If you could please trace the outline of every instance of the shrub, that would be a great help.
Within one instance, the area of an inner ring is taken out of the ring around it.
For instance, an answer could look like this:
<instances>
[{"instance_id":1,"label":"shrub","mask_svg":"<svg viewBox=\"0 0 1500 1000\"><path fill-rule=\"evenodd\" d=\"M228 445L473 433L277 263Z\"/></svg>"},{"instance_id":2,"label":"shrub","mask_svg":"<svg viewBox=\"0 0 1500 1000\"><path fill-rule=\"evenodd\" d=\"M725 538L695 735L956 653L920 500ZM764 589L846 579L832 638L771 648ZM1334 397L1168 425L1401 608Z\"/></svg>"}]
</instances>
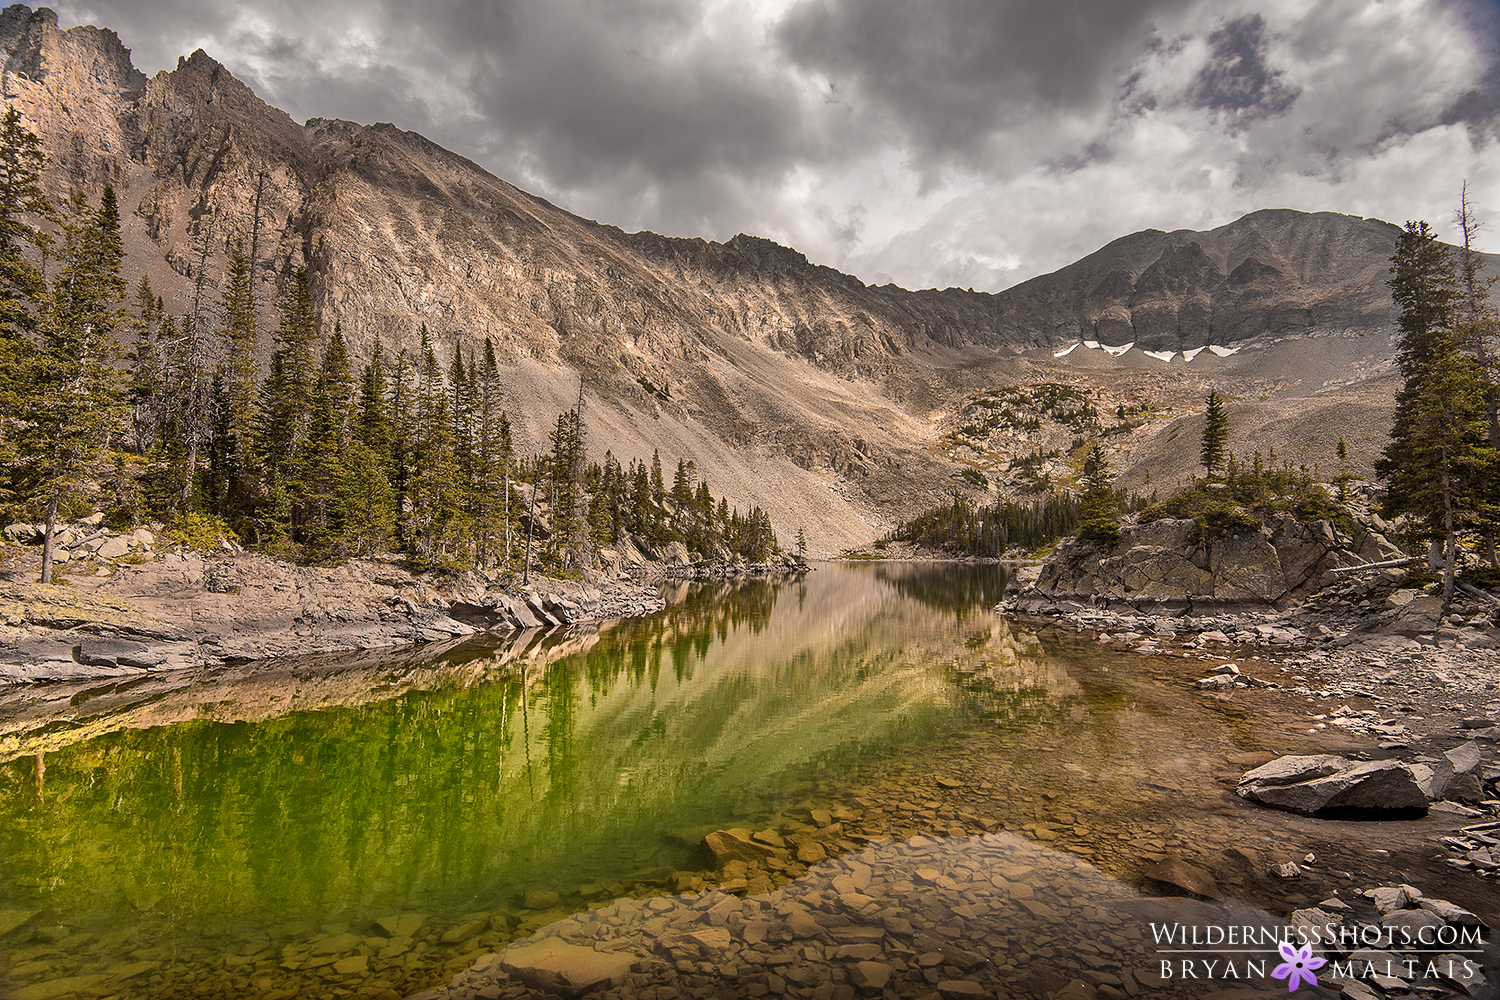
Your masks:
<instances>
[{"instance_id":1,"label":"shrub","mask_svg":"<svg viewBox=\"0 0 1500 1000\"><path fill-rule=\"evenodd\" d=\"M163 534L167 540L191 550L205 550L217 547L221 541L232 536L225 522L218 517L197 512L185 512L164 527Z\"/></svg>"}]
</instances>

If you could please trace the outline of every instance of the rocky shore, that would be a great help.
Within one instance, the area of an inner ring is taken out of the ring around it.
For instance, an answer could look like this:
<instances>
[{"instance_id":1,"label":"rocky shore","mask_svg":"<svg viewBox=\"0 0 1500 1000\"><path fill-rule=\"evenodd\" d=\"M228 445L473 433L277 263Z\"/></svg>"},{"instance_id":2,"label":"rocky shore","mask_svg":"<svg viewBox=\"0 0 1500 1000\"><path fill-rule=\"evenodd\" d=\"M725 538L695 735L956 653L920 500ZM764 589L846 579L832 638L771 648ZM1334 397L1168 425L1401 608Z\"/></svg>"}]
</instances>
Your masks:
<instances>
[{"instance_id":1,"label":"rocky shore","mask_svg":"<svg viewBox=\"0 0 1500 1000\"><path fill-rule=\"evenodd\" d=\"M59 532L61 586L36 586L39 547L33 526L12 525L0 550L0 685L130 676L152 671L443 641L480 633L590 625L607 620L651 614L665 606L657 588L641 580L601 574L589 581L535 578L530 585L471 572L444 577L416 571L393 557L351 560L338 566L300 566L223 543L217 552L194 551L163 543L148 529L116 534L85 522Z\"/></svg>"},{"instance_id":2,"label":"rocky shore","mask_svg":"<svg viewBox=\"0 0 1500 1000\"><path fill-rule=\"evenodd\" d=\"M1247 983L1264 988L1280 984L1266 972L1280 960L1273 942L1257 954L1223 944L1183 947L1187 940L1163 942L1158 928L1253 928L1266 940L1285 939L1300 931L1333 937L1314 952L1340 963L1318 980L1353 1000L1377 998L1363 978L1374 974L1390 990L1418 989L1426 997L1465 996L1485 985L1478 954L1460 954L1483 925L1474 913L1408 886L1384 886L1296 911L1289 919L1204 897L1151 898L1132 890L1081 859L1010 833L996 833L969 838L882 843L814 867L796 886L745 899L721 892L643 900L625 899L569 917L480 960L445 987L416 994L410 1000L495 1000L547 995L611 998L804 996L824 1000L877 996L892 998L1049 997L1055 1000L1116 1000L1136 996L1244 996ZM1451 952L1433 954L1398 945L1404 928L1420 928L1450 944ZM1181 879L1193 866L1180 862L1157 867L1167 879Z\"/></svg>"}]
</instances>

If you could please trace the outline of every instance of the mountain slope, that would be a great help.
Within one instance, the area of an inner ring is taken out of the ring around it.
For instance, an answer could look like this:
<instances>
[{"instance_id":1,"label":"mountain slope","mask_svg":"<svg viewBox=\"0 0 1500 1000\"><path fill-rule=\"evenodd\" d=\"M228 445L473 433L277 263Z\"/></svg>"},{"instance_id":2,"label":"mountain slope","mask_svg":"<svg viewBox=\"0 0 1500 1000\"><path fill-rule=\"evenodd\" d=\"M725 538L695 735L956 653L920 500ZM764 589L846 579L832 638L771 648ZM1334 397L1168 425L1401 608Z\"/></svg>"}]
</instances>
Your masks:
<instances>
[{"instance_id":1,"label":"mountain slope","mask_svg":"<svg viewBox=\"0 0 1500 1000\"><path fill-rule=\"evenodd\" d=\"M1387 356L1393 314L1383 280L1396 229L1387 223L1325 213L1259 212L1209 233L1148 231L1125 237L1072 265L998 294L869 286L772 242L742 235L722 243L627 232L571 215L420 137L393 127L314 119L302 125L265 103L201 50L149 80L131 66L129 52L113 33L88 26L59 31L53 12L16 5L0 11L0 56L5 92L41 136L53 163L47 180L54 195L114 183L123 209L131 281L143 270L174 312L200 311L212 322L227 240L254 242L264 353L269 352L274 301L305 261L324 324L340 323L359 362L379 337L388 348L413 347L424 324L443 354L493 338L510 382L509 406L522 448L541 448L557 412L571 403L584 379L591 447L622 457L691 457L731 502L766 506L784 539L804 524L823 550L858 541L954 487L954 463L934 446L940 425L967 393L1055 374L1051 351L1085 339L1161 351L1270 343L1282 337L1368 336L1360 357ZM1207 379L1255 381L1252 366L1182 369L1169 373L1174 395L1190 399ZM1074 375L1099 384L1116 376L1107 364Z\"/></svg>"}]
</instances>

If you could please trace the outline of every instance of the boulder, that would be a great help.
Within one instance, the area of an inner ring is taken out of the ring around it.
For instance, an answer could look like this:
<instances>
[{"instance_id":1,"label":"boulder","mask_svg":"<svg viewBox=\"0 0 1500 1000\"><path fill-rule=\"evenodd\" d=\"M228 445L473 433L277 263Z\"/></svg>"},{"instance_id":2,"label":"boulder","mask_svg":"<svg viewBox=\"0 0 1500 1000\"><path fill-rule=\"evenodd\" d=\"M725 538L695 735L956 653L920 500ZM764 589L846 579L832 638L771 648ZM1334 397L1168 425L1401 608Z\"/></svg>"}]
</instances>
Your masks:
<instances>
[{"instance_id":1,"label":"boulder","mask_svg":"<svg viewBox=\"0 0 1500 1000\"><path fill-rule=\"evenodd\" d=\"M124 536L114 536L103 541L95 553L98 557L110 559L118 559L127 555L130 549L130 543L128 538Z\"/></svg>"},{"instance_id":2,"label":"boulder","mask_svg":"<svg viewBox=\"0 0 1500 1000\"><path fill-rule=\"evenodd\" d=\"M20 523L14 523L5 527L3 533L6 540L14 544L27 545L40 543L42 539L42 532L37 531L35 525Z\"/></svg>"},{"instance_id":3,"label":"boulder","mask_svg":"<svg viewBox=\"0 0 1500 1000\"><path fill-rule=\"evenodd\" d=\"M1428 800L1411 768L1398 761L1353 762L1331 755L1282 757L1246 774L1239 781L1238 792L1242 797L1278 808L1306 815L1344 811L1368 813L1407 812L1426 812Z\"/></svg>"}]
</instances>

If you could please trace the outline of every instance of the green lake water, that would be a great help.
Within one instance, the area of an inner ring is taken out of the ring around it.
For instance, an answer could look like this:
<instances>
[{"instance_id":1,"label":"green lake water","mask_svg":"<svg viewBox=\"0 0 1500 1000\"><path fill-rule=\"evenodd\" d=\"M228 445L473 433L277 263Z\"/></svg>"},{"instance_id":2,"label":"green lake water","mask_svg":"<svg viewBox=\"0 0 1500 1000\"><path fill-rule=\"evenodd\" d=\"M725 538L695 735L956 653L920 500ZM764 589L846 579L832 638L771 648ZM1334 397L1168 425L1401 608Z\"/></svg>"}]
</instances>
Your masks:
<instances>
[{"instance_id":1,"label":"green lake water","mask_svg":"<svg viewBox=\"0 0 1500 1000\"><path fill-rule=\"evenodd\" d=\"M667 612L591 634L545 636L524 645L474 640L440 653L242 668L181 682L79 691L55 718L10 724L0 751L0 911L28 922L0 939L0 989L21 997L52 995L45 984L73 979L80 995L190 995L214 988L223 955L322 934L330 927L366 928L374 918L415 911L445 923L470 913L521 910L525 892L557 892L575 907L651 884L669 887L673 871L693 868L702 833L774 813L870 760L911 754L972 724L977 703L942 669L947 648L962 645L967 615L998 600L1004 570L987 567L954 572L827 568L799 581L679 587ZM452 957L434 954L429 962L384 978L405 992Z\"/></svg>"},{"instance_id":2,"label":"green lake water","mask_svg":"<svg viewBox=\"0 0 1500 1000\"><path fill-rule=\"evenodd\" d=\"M799 830L824 807L846 821L832 854L882 836L973 834L1001 826L1086 857L1119 878L1139 872L1142 857L1233 841L1265 853L1322 835L1318 850L1352 852L1343 867L1358 873L1363 844L1299 819L1247 807L1224 790L1253 755L1295 751L1304 725L1293 705L1279 729L1236 707L1185 690L1196 666L1179 662L1172 676L1140 657L1018 631L991 610L1006 582L1003 567L884 565L822 567L799 581L674 586L666 612L598 630L479 639L439 648L241 666L114 685L15 692L0 698L0 999L134 997L390 997L438 985L479 957L559 917L627 895L671 894L717 884L700 840L716 828Z\"/></svg>"}]
</instances>

